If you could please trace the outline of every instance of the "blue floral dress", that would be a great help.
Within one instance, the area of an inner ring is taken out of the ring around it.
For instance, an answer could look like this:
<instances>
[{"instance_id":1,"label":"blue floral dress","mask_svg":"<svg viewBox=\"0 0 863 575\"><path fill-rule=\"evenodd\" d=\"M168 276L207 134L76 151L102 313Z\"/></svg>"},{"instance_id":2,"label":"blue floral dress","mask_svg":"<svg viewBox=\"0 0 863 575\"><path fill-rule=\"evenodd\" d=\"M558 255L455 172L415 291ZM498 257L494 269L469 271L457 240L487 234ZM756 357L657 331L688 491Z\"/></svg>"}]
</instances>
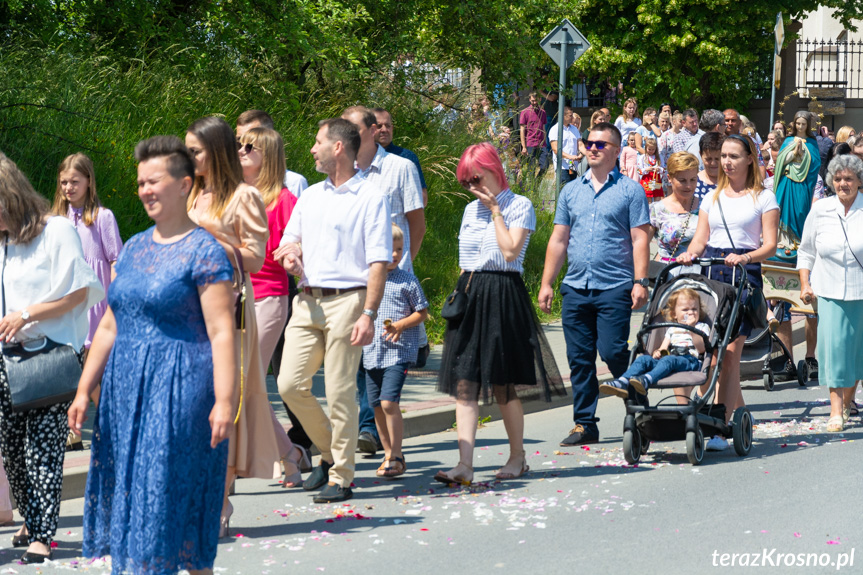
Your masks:
<instances>
[{"instance_id":1,"label":"blue floral dress","mask_svg":"<svg viewBox=\"0 0 863 575\"><path fill-rule=\"evenodd\" d=\"M153 242L153 228L130 238L115 264L117 275L108 292L108 300L117 322L117 335L103 376L100 402L95 420L91 459L85 497L83 554L88 557L112 556L112 573L175 573L181 570L212 568L215 559L227 461L228 441L212 450L209 417L214 401L212 354L197 287L233 279L233 270L224 250L210 234L199 227L171 245Z\"/></svg>"}]
</instances>

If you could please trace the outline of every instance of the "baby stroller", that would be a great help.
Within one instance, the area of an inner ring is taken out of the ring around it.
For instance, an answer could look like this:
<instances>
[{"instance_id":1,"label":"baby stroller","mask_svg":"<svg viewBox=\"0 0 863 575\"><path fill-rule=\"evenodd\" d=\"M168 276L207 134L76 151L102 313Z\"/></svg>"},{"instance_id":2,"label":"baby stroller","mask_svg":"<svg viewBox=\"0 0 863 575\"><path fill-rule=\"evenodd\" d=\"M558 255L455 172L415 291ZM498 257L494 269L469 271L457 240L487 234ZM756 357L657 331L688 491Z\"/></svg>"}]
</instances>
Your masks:
<instances>
[{"instance_id":1,"label":"baby stroller","mask_svg":"<svg viewBox=\"0 0 863 575\"><path fill-rule=\"evenodd\" d=\"M793 361L791 353L781 340L765 326L759 330L754 330L745 341L741 357L741 365L752 362L758 362L762 364L761 370L763 382L763 386L766 391L773 391L777 376L787 381L797 377L800 386L806 386L806 379L800 380L798 374L802 372L786 373L783 367ZM778 317L783 312L780 304L773 309L774 315ZM801 360L803 372L808 374L808 369L805 360ZM777 364L783 366L780 371L776 369ZM774 357L775 353L779 353L779 357ZM803 376L808 379L808 375Z\"/></svg>"},{"instance_id":2,"label":"baby stroller","mask_svg":"<svg viewBox=\"0 0 863 575\"><path fill-rule=\"evenodd\" d=\"M626 413L624 422L623 445L624 457L628 463L635 464L647 450L651 440L662 441L685 440L687 456L691 464L698 465L703 460L706 436L720 435L732 438L735 451L740 457L750 453L752 442L752 417L747 408L741 406L733 413L730 425L725 422L726 409L724 405L712 402L726 349L738 327L743 310L742 303L748 283L744 266L737 266L739 272L737 285L733 286L696 274L681 274L674 277L668 272L683 264L671 263L660 272L630 358L630 366L638 355L652 352L660 346L668 327L679 327L698 333L692 326L665 321L662 310L671 294L678 289L691 288L698 293L706 312L704 322L709 326L701 368L697 371L679 372L651 384L650 390L699 386L708 381L713 351L717 352L716 368L712 372L708 389L703 396L690 399L686 405L678 405L674 396L665 398L652 407L645 396L640 396L633 391L625 401ZM725 263L723 259L700 259L697 263L703 266Z\"/></svg>"}]
</instances>

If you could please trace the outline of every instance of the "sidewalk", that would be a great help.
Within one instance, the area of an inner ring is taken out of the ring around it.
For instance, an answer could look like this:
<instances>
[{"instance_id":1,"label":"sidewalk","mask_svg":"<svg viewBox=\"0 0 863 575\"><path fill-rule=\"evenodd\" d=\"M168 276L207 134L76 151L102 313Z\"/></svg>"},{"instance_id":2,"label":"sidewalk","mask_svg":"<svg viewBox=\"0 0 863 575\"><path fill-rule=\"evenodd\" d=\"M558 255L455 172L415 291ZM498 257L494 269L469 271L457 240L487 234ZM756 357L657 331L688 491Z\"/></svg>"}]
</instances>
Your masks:
<instances>
[{"instance_id":1,"label":"sidewalk","mask_svg":"<svg viewBox=\"0 0 863 575\"><path fill-rule=\"evenodd\" d=\"M455 399L436 391L437 371L440 364L442 346L433 347L424 370L410 371L403 391L401 404L404 417L404 430L406 438L438 432L451 428L455 421ZM94 413L91 406L83 436L86 450L66 453L64 469L63 499L82 497L84 493L90 457L89 447ZM571 404L569 373L563 330L560 321L543 326L550 345L557 361L567 392L567 396L554 398L550 403L539 401L524 403L524 413L532 413ZM288 429L290 425L277 390L276 380L268 375L267 386L271 403L280 421ZM314 376L313 391L325 405L323 370ZM795 315L792 321L795 344L803 340L803 317ZM632 313L630 337L630 346L642 322L643 310ZM480 418L490 417L496 421L500 416L497 407L480 405ZM597 358L597 369L600 382L611 378L604 362ZM571 427L572 420L560 421L561 434ZM755 370L751 375L755 378L761 378L760 366L752 366Z\"/></svg>"}]
</instances>

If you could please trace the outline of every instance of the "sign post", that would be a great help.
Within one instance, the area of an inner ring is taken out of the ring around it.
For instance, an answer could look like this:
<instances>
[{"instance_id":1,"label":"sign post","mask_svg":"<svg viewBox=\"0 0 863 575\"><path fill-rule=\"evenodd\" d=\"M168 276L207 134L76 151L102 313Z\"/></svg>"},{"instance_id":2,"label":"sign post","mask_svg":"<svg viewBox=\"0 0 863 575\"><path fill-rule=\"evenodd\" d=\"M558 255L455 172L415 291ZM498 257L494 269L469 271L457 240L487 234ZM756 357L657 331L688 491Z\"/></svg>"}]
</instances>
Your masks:
<instances>
[{"instance_id":1,"label":"sign post","mask_svg":"<svg viewBox=\"0 0 863 575\"><path fill-rule=\"evenodd\" d=\"M771 86L771 100L770 115L771 129L775 119L776 90L778 90L781 77L781 51L785 36L782 13L781 12L776 15L776 23L774 28L775 40L773 76L773 80Z\"/></svg>"},{"instance_id":2,"label":"sign post","mask_svg":"<svg viewBox=\"0 0 863 575\"><path fill-rule=\"evenodd\" d=\"M564 19L561 24L554 29L540 42L540 46L560 67L559 80L559 91L558 120L557 124L558 130L557 138L558 148L556 155L557 159L557 168L555 172L555 201L557 201L560 189L560 178L562 163L563 137L563 121L565 100L566 72L569 67L590 48L590 44L580 32L568 19Z\"/></svg>"}]
</instances>

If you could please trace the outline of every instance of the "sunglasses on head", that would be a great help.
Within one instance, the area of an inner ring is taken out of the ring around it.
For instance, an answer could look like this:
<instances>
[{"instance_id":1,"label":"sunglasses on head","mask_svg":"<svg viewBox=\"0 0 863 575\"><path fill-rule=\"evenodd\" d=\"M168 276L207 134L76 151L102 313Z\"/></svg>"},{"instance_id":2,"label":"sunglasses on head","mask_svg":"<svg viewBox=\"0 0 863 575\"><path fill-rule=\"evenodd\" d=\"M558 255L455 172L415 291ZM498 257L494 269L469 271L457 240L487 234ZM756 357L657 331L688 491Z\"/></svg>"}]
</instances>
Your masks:
<instances>
[{"instance_id":1,"label":"sunglasses on head","mask_svg":"<svg viewBox=\"0 0 863 575\"><path fill-rule=\"evenodd\" d=\"M585 145L588 150L595 146L597 150L601 151L607 146L615 146L611 142L599 141L585 140Z\"/></svg>"},{"instance_id":2,"label":"sunglasses on head","mask_svg":"<svg viewBox=\"0 0 863 575\"><path fill-rule=\"evenodd\" d=\"M460 182L464 188L468 188L473 185L478 187L484 176L478 175L474 175L474 176L466 180Z\"/></svg>"},{"instance_id":3,"label":"sunglasses on head","mask_svg":"<svg viewBox=\"0 0 863 575\"><path fill-rule=\"evenodd\" d=\"M238 151L244 152L245 154L249 154L254 149L258 149L250 143L243 144L239 142L238 143Z\"/></svg>"}]
</instances>

